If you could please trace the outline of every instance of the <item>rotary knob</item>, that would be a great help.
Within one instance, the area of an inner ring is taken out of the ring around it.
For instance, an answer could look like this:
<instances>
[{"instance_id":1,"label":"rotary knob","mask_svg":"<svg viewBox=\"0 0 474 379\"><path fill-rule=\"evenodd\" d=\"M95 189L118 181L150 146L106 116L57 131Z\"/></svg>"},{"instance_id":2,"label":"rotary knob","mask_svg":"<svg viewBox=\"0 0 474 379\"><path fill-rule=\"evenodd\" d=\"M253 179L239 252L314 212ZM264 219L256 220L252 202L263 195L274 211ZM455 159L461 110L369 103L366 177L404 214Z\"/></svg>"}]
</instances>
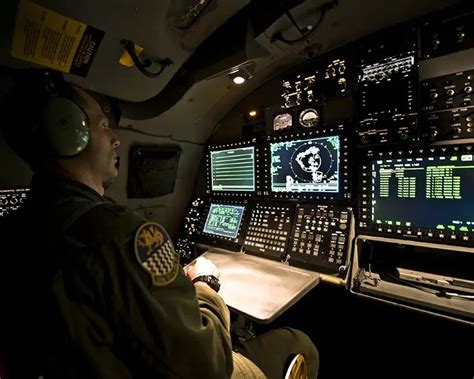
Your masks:
<instances>
[{"instance_id":1,"label":"rotary knob","mask_svg":"<svg viewBox=\"0 0 474 379\"><path fill-rule=\"evenodd\" d=\"M472 92L473 88L471 86L467 86L464 88L464 92L468 94Z\"/></svg>"},{"instance_id":2,"label":"rotary knob","mask_svg":"<svg viewBox=\"0 0 474 379\"><path fill-rule=\"evenodd\" d=\"M446 91L446 94L450 97L452 97L455 93L456 92L452 89L450 89Z\"/></svg>"}]
</instances>

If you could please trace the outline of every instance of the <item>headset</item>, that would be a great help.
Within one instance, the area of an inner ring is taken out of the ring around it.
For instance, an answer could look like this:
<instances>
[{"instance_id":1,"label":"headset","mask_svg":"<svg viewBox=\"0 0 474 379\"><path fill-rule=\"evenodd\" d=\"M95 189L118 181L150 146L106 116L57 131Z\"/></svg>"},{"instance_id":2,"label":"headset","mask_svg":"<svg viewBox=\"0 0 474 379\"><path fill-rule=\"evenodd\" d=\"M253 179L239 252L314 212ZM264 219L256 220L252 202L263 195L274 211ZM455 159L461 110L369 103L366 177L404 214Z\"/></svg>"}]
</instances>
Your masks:
<instances>
[{"instance_id":1,"label":"headset","mask_svg":"<svg viewBox=\"0 0 474 379\"><path fill-rule=\"evenodd\" d=\"M61 78L58 78L56 73L45 71L42 75L42 88L45 92L43 93L45 100L40 106L38 118L33 127L33 136L46 144L48 155L58 158L66 158L76 156L82 152L88 144L90 136L89 131L90 122L89 118L83 108L74 102L71 98L72 87Z\"/></svg>"}]
</instances>

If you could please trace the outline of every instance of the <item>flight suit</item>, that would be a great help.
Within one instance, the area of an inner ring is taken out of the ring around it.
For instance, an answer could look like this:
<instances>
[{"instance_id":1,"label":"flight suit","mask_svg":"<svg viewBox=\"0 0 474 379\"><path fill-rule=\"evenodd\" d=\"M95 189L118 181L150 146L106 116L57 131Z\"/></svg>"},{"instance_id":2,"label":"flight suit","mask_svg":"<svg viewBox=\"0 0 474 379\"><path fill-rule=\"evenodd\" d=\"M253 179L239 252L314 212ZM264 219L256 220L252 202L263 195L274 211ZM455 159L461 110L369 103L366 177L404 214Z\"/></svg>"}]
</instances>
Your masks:
<instances>
[{"instance_id":1,"label":"flight suit","mask_svg":"<svg viewBox=\"0 0 474 379\"><path fill-rule=\"evenodd\" d=\"M169 249L164 272L149 270L140 256L140 247L146 247L150 257L169 241L166 232L157 224L149 223L126 208L112 203L83 184L56 177L37 177L33 180L31 197L22 226L29 234L32 243L16 254L20 259L15 266L23 266L23 277L16 287L18 293L27 293L27 302L18 302L9 309L16 309L16 315L10 321L19 325L12 328L13 338L25 342L21 351L23 367L35 365L42 366L34 373L41 374L46 378L96 378L100 379L145 378L265 378L258 367L246 358L231 349L229 310L220 296L207 286L194 286L178 264L178 255ZM150 245L146 234L140 235L137 231L155 229L155 237Z\"/></svg>"}]
</instances>

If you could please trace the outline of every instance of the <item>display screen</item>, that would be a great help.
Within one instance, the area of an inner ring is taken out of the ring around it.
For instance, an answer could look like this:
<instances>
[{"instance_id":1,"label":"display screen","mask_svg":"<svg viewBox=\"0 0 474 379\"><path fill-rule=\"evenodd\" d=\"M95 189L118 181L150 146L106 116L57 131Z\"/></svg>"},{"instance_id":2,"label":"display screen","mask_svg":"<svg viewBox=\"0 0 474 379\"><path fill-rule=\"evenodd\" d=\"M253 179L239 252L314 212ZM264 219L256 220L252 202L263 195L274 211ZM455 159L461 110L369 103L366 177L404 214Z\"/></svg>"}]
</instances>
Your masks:
<instances>
[{"instance_id":1,"label":"display screen","mask_svg":"<svg viewBox=\"0 0 474 379\"><path fill-rule=\"evenodd\" d=\"M325 137L270 143L271 167L271 191L276 192L299 193L339 193L339 188L340 176L339 172L340 158L340 136Z\"/></svg>"},{"instance_id":2,"label":"display screen","mask_svg":"<svg viewBox=\"0 0 474 379\"><path fill-rule=\"evenodd\" d=\"M474 231L474 163L472 153L455 155L385 160L377 160L372 162L372 222L376 224L406 227L425 228L452 231L469 232Z\"/></svg>"},{"instance_id":3,"label":"display screen","mask_svg":"<svg viewBox=\"0 0 474 379\"><path fill-rule=\"evenodd\" d=\"M362 74L360 78L361 90L361 103L364 116L369 116L380 115L391 116L415 112L414 89L412 74L414 67L414 56L400 56L388 58L372 65L367 65L362 68Z\"/></svg>"},{"instance_id":4,"label":"display screen","mask_svg":"<svg viewBox=\"0 0 474 379\"><path fill-rule=\"evenodd\" d=\"M232 192L251 192L255 191L255 147L251 146L225 150L213 151L210 152L211 167L211 187L212 191Z\"/></svg>"},{"instance_id":5,"label":"display screen","mask_svg":"<svg viewBox=\"0 0 474 379\"><path fill-rule=\"evenodd\" d=\"M237 237L245 207L238 205L216 204L211 204L209 210L204 228L204 233L222 237L232 238L232 239Z\"/></svg>"}]
</instances>

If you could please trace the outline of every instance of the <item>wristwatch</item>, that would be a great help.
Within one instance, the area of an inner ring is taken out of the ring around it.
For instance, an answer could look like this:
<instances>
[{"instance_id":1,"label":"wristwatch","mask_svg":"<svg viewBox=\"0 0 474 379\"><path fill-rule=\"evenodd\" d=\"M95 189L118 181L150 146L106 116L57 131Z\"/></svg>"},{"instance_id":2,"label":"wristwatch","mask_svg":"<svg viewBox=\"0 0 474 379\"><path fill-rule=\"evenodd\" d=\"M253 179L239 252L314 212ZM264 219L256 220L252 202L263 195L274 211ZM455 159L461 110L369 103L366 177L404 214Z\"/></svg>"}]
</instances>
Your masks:
<instances>
[{"instance_id":1,"label":"wristwatch","mask_svg":"<svg viewBox=\"0 0 474 379\"><path fill-rule=\"evenodd\" d=\"M194 283L200 281L205 283L209 285L214 291L218 292L220 288L220 282L218 278L216 276L212 275L201 275L196 277L191 281Z\"/></svg>"}]
</instances>

